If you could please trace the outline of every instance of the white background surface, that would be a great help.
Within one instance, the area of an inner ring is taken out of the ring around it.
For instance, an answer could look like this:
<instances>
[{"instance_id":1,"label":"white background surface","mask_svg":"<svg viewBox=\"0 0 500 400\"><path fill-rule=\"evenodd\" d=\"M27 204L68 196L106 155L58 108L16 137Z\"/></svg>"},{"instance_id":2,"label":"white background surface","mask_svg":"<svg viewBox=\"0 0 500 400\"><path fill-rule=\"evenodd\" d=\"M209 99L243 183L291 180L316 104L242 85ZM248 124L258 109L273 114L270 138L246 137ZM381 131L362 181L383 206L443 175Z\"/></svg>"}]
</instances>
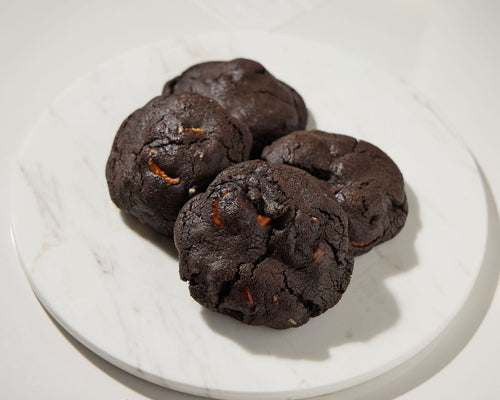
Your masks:
<instances>
[{"instance_id":1,"label":"white background surface","mask_svg":"<svg viewBox=\"0 0 500 400\"><path fill-rule=\"evenodd\" d=\"M249 29L287 33L332 44L373 61L416 86L440 111L472 150L490 186L490 236L482 271L465 307L446 332L425 351L399 368L374 380L325 398L330 399L425 399L429 398L454 399L497 399L500 395L498 373L500 346L497 339L500 326L500 295L495 292L499 274L499 232L497 208L492 197L500 199L500 164L497 154L500 144L500 72L500 5L494 1L351 0L347 1L194 1L98 1L77 2L57 0L0 2L0 111L1 115L0 180L0 248L2 275L0 285L0 399L80 399L95 398L118 399L188 399L192 397L166 390L128 375L90 353L56 326L36 300L23 273L10 240L8 210L10 165L18 148L40 113L64 87L102 62L129 49L163 38L193 33Z\"/></svg>"}]
</instances>

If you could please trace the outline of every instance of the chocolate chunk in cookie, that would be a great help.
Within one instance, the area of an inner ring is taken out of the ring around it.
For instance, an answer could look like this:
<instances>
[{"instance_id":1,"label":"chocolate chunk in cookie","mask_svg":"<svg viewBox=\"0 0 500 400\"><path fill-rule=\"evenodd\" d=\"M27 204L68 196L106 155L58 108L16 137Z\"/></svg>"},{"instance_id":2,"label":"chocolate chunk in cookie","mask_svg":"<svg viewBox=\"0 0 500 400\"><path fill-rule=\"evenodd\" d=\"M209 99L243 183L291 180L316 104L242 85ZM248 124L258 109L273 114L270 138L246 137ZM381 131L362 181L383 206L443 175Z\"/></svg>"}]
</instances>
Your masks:
<instances>
[{"instance_id":1,"label":"chocolate chunk in cookie","mask_svg":"<svg viewBox=\"0 0 500 400\"><path fill-rule=\"evenodd\" d=\"M332 186L299 169L284 165L272 165L259 160L252 160L230 167L217 176L205 192L189 200L179 214L174 231L174 240L179 253L181 278L189 282L190 293L195 300L209 309L231 316L245 323L281 329L299 326L335 305L347 288L353 268L352 250L349 241L346 214L335 200Z\"/></svg>"},{"instance_id":2,"label":"chocolate chunk in cookie","mask_svg":"<svg viewBox=\"0 0 500 400\"><path fill-rule=\"evenodd\" d=\"M233 116L247 124L253 136L252 158L258 158L263 147L278 138L295 130L305 129L307 118L307 112L303 99L293 88L278 80L265 69L260 63L250 60L241 58L226 62L207 62L195 65L188 69L179 76L167 82L163 90L163 94L194 92L214 99Z\"/></svg>"},{"instance_id":3,"label":"chocolate chunk in cookie","mask_svg":"<svg viewBox=\"0 0 500 400\"><path fill-rule=\"evenodd\" d=\"M330 182L335 192L335 197L347 213L349 220L349 234L355 255L359 255L367 252L376 245L392 238L401 230L406 220L408 209L402 174L395 163L381 150L370 143L347 136L314 130L315 131L298 131L280 139L264 149L261 158L272 163L282 163L300 168L319 178Z\"/></svg>"},{"instance_id":4,"label":"chocolate chunk in cookie","mask_svg":"<svg viewBox=\"0 0 500 400\"><path fill-rule=\"evenodd\" d=\"M179 210L190 197L204 190L216 175L225 168L249 158L252 142L251 134L246 126L238 120L232 117L213 100L197 94L158 96L133 113L123 122L116 135L106 167L106 177L111 198L120 209L133 215L162 234L172 236L174 223Z\"/></svg>"}]
</instances>

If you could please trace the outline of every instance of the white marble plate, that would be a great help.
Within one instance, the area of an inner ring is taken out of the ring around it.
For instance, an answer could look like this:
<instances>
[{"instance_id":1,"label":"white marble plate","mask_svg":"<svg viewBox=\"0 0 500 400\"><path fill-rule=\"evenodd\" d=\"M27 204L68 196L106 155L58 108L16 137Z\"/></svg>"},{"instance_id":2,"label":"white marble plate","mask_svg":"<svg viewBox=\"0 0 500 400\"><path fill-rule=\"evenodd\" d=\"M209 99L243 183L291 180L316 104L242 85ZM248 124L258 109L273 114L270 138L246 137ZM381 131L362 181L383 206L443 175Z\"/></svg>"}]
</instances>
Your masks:
<instances>
[{"instance_id":1,"label":"white marble plate","mask_svg":"<svg viewBox=\"0 0 500 400\"><path fill-rule=\"evenodd\" d=\"M277 35L235 34L231 33L158 43L132 51L111 61L71 85L47 110L19 153L12 184L12 221L16 245L28 278L43 305L72 335L105 359L135 375L167 387L195 394L231 399L251 399L300 398L334 391L369 379L405 361L433 340L456 314L467 297L480 268L486 236L486 209L483 188L472 156L421 95L400 80L355 57L325 45ZM122 215L109 199L103 170L118 124L131 112L159 93L164 82L195 62L241 56L258 59L275 75L294 86L304 97L311 114L310 126L363 138L381 147L398 163L406 179L410 211L406 226L397 238L356 259L354 274L346 295L336 307L302 327L283 331L247 326L229 318L205 310L190 298L186 283L180 281L175 250L172 243Z\"/></svg>"}]
</instances>

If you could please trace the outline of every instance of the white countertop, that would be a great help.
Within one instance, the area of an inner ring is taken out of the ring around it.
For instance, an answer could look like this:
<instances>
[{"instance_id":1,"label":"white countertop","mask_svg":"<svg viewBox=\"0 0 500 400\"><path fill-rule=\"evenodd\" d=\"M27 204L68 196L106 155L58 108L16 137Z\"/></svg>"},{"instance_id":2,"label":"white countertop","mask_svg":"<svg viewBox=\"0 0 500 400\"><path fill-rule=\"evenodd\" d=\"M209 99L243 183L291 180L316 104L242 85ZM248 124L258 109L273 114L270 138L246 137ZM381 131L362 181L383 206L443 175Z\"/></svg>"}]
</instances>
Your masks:
<instances>
[{"instance_id":1,"label":"white countertop","mask_svg":"<svg viewBox=\"0 0 500 400\"><path fill-rule=\"evenodd\" d=\"M500 237L497 202L500 197L500 162L496 154L500 146L500 99L500 23L500 5L495 1L367 0L335 1L317 0L269 1L140 1L98 1L76 2L57 0L40 2L26 0L17 2L2 1L0 19L0 112L3 120L0 177L1 264L4 272L0 285L0 347L0 399L80 399L95 398L118 399L185 399L194 397L170 391L141 380L118 369L87 350L55 324L37 301L19 263L10 238L9 223L9 183L11 166L17 150L43 110L57 94L78 77L110 58L132 48L165 38L203 32L249 30L277 32L299 36L330 44L366 58L404 79L423 93L462 137L473 153L484 175L489 203L489 231L488 246L480 275L466 305L444 333L424 351L401 366L373 380L323 398L328 399L387 399L468 398L498 399L500 391L497 368L500 361L500 346L497 339L500 326L500 298L496 288L500 271L498 242Z\"/></svg>"}]
</instances>

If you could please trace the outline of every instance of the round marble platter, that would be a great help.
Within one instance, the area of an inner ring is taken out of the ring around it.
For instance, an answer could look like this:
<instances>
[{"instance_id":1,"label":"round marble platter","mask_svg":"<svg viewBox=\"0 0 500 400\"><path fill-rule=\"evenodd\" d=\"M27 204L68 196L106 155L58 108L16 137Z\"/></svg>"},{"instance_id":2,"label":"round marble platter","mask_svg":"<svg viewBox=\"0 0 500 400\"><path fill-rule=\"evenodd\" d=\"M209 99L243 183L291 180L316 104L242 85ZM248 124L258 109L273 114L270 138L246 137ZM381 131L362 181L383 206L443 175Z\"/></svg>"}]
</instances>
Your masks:
<instances>
[{"instance_id":1,"label":"round marble platter","mask_svg":"<svg viewBox=\"0 0 500 400\"><path fill-rule=\"evenodd\" d=\"M97 354L126 371L150 381L183 392L225 399L257 399L302 398L336 391L377 376L415 355L441 333L463 305L480 269L486 238L486 206L482 184L472 156L424 98L408 85L365 61L326 45L278 35L233 33L164 41L126 53L80 79L62 93L46 111L18 155L13 174L11 215L14 240L23 266L33 288L42 304L66 330ZM390 155L400 167L405 178L410 210L404 230L393 240L356 259L351 283L340 304L300 328L281 331L245 325L227 317L207 311L190 298L186 282L179 280L177 255L173 243L119 212L109 198L103 171L115 132L127 115L160 93L164 83L194 63L210 60L226 60L240 56L255 59L302 94L310 112L309 127L348 134L374 143Z\"/></svg>"}]
</instances>

